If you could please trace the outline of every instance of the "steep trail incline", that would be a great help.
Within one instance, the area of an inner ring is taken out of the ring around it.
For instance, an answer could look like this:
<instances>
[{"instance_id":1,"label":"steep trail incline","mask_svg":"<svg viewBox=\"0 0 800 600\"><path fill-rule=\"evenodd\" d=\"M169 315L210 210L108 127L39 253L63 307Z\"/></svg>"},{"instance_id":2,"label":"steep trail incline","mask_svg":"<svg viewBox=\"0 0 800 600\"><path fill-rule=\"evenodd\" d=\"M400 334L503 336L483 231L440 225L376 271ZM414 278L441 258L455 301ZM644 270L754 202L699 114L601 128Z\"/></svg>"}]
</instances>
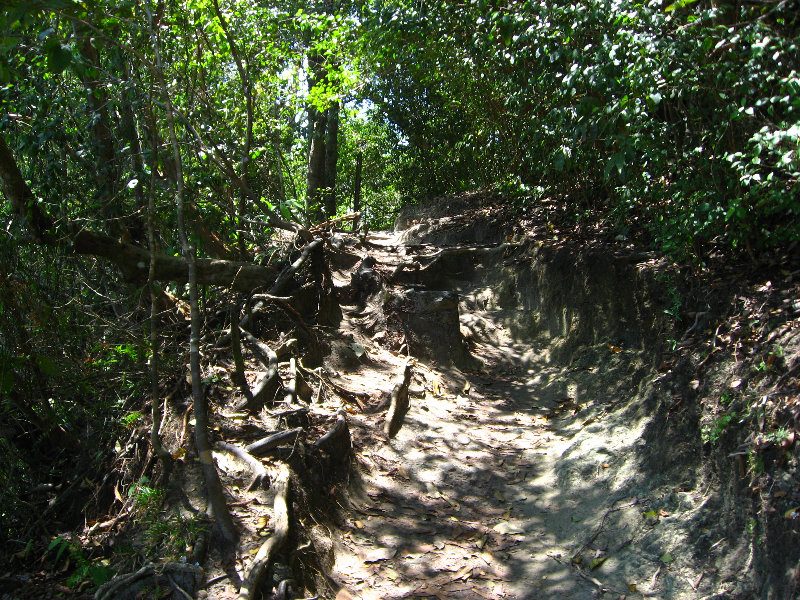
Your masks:
<instances>
[{"instance_id":1,"label":"steep trail incline","mask_svg":"<svg viewBox=\"0 0 800 600\"><path fill-rule=\"evenodd\" d=\"M349 516L335 545L334 576L354 598L547 598L644 597L697 599L735 591L749 558L715 526L717 505L694 471L700 443L691 439L671 439L664 431L664 419L692 421L678 394L680 376L657 367L662 308L649 297L659 286L646 273L651 257L630 257L542 255L536 240L499 238L488 219L471 220L470 216L435 228L429 221L393 234L371 234L362 261L344 261L334 273L334 282L349 298L341 329L362 358L340 369L340 382L348 388L388 394L408 352L414 355L409 410L396 437L380 435L383 413L349 415L360 476L351 480ZM342 248L355 241L341 238Z\"/></svg>"}]
</instances>

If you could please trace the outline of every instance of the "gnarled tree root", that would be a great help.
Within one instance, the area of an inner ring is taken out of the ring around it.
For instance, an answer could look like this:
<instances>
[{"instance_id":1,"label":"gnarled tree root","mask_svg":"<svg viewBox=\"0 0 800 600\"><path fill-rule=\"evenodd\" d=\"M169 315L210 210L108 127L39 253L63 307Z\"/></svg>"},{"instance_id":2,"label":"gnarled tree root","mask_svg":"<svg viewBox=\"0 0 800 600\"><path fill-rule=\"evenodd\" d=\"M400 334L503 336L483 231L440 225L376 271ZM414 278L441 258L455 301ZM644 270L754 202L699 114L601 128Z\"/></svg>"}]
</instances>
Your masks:
<instances>
[{"instance_id":1,"label":"gnarled tree root","mask_svg":"<svg viewBox=\"0 0 800 600\"><path fill-rule=\"evenodd\" d=\"M255 600L259 591L263 585L263 581L269 567L284 544L288 536L290 524L288 505L288 498L290 485L291 469L287 464L283 464L280 469L274 481L275 496L274 500L273 519L275 526L273 535L265 541L259 549L249 569L248 574L241 587L239 593L238 600Z\"/></svg>"},{"instance_id":2,"label":"gnarled tree root","mask_svg":"<svg viewBox=\"0 0 800 600\"><path fill-rule=\"evenodd\" d=\"M261 462L246 450L238 446L224 442L217 442L215 446L219 449L229 453L238 458L247 464L253 474L253 478L247 488L249 492L261 487L265 488L269 487L269 480L267 472Z\"/></svg>"},{"instance_id":3,"label":"gnarled tree root","mask_svg":"<svg viewBox=\"0 0 800 600\"><path fill-rule=\"evenodd\" d=\"M402 424L402 421L409 407L408 389L411 377L411 362L407 361L405 365L402 380L392 389L390 405L384 425L384 433L390 438L397 434Z\"/></svg>"},{"instance_id":4,"label":"gnarled tree root","mask_svg":"<svg viewBox=\"0 0 800 600\"><path fill-rule=\"evenodd\" d=\"M282 431L269 436L246 446L245 450L248 454L256 456L263 456L278 447L286 443L294 443L298 436L303 433L303 429L299 427L293 429Z\"/></svg>"},{"instance_id":5,"label":"gnarled tree root","mask_svg":"<svg viewBox=\"0 0 800 600\"><path fill-rule=\"evenodd\" d=\"M148 565L136 572L118 576L104 584L95 593L94 600L137 600L143 596L145 586L157 586L162 589L166 587L171 587L184 597L194 598L200 587L203 577L203 568L194 565L178 563L167 563L159 566Z\"/></svg>"}]
</instances>

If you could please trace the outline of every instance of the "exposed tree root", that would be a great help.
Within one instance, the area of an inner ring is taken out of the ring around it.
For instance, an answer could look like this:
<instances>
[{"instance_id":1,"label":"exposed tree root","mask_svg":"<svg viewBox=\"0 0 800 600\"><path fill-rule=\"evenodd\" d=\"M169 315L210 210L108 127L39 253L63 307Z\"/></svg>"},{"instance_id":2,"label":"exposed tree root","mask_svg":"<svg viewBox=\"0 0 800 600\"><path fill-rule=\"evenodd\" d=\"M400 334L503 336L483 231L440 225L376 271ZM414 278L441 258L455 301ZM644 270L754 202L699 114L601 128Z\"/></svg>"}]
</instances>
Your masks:
<instances>
[{"instance_id":1,"label":"exposed tree root","mask_svg":"<svg viewBox=\"0 0 800 600\"><path fill-rule=\"evenodd\" d=\"M118 576L101 586L95 593L94 600L136 600L148 596L144 588L151 586L155 589L169 587L177 588L192 599L199 590L203 575L203 569L196 565L177 563L168 563L158 566L148 565L136 572Z\"/></svg>"},{"instance_id":2,"label":"exposed tree root","mask_svg":"<svg viewBox=\"0 0 800 600\"><path fill-rule=\"evenodd\" d=\"M298 436L302 434L304 430L299 427L293 429L282 431L269 436L246 446L245 451L251 455L256 456L264 456L272 450L280 446L289 442L294 443Z\"/></svg>"},{"instance_id":3,"label":"exposed tree root","mask_svg":"<svg viewBox=\"0 0 800 600\"><path fill-rule=\"evenodd\" d=\"M301 266L307 261L313 250L320 246L323 242L323 238L317 238L307 244L301 253L300 257L291 264L286 267L278 276L268 294L275 296L280 294L288 282Z\"/></svg>"},{"instance_id":4,"label":"exposed tree root","mask_svg":"<svg viewBox=\"0 0 800 600\"><path fill-rule=\"evenodd\" d=\"M245 397L245 406L250 408L254 403L254 396L244 375L245 368L241 345L241 333L237 322L239 310L231 306L231 349L233 356L235 369L231 375L231 380L240 390Z\"/></svg>"},{"instance_id":5,"label":"exposed tree root","mask_svg":"<svg viewBox=\"0 0 800 600\"><path fill-rule=\"evenodd\" d=\"M224 442L217 442L216 447L229 453L235 456L247 464L253 474L253 478L247 488L250 492L262 487L267 488L269 485L269 480L267 472L265 468L261 462L246 450L238 446Z\"/></svg>"},{"instance_id":6,"label":"exposed tree root","mask_svg":"<svg viewBox=\"0 0 800 600\"><path fill-rule=\"evenodd\" d=\"M384 425L384 433L391 438L398 432L402 424L402 421L409 407L408 389L411 377L411 362L407 361L405 365L402 380L392 389L390 405Z\"/></svg>"},{"instance_id":7,"label":"exposed tree root","mask_svg":"<svg viewBox=\"0 0 800 600\"><path fill-rule=\"evenodd\" d=\"M260 361L267 369L267 373L259 382L246 398L245 404L238 409L244 408L253 412L260 410L266 405L272 403L282 386L278 373L278 353L246 331L244 331L245 338ZM233 326L232 332L239 327ZM232 335L232 344L234 340Z\"/></svg>"},{"instance_id":8,"label":"exposed tree root","mask_svg":"<svg viewBox=\"0 0 800 600\"><path fill-rule=\"evenodd\" d=\"M289 379L284 400L288 407L299 401L307 405L312 399L313 391L304 378L301 371L298 367L297 361L294 357L290 359Z\"/></svg>"},{"instance_id":9,"label":"exposed tree root","mask_svg":"<svg viewBox=\"0 0 800 600\"><path fill-rule=\"evenodd\" d=\"M329 431L327 432L313 444L314 447L325 452L336 462L344 460L351 450L351 440L349 430L345 416L344 411L340 411L336 421Z\"/></svg>"},{"instance_id":10,"label":"exposed tree root","mask_svg":"<svg viewBox=\"0 0 800 600\"><path fill-rule=\"evenodd\" d=\"M275 494L272 517L275 526L273 535L266 540L259 549L249 569L248 574L239 591L239 600L253 600L257 598L269 566L273 561L287 539L290 527L288 504L288 497L290 485L291 469L287 464L282 464L274 482Z\"/></svg>"}]
</instances>

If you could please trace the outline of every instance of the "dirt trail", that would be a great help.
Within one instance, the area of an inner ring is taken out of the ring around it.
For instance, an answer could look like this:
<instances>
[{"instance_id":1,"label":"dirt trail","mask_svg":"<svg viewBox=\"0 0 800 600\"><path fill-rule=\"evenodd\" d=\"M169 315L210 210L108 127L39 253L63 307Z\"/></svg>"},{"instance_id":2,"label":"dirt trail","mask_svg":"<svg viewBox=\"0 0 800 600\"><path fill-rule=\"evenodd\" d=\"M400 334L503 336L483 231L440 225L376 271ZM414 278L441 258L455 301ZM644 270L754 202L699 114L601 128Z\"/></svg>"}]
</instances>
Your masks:
<instances>
[{"instance_id":1,"label":"dirt trail","mask_svg":"<svg viewBox=\"0 0 800 600\"><path fill-rule=\"evenodd\" d=\"M350 415L362 480L351 483L352 512L336 546L335 576L355 598L587 598L606 597L705 598L735 586L735 571L723 572L714 563L714 552L730 551L730 542L707 529L709 553L695 551L689 539L708 517L704 490L694 489L694 474L687 472L685 481L675 481L673 465L653 470L643 446L654 415L647 407L646 397L670 392L646 351L624 348L600 340L576 348L564 363L552 359L565 340L548 336L525 338L514 328L525 312L498 302L497 263L475 260L467 278L442 277L439 288L459 292L461 324L468 327L474 368L463 372L415 360L409 410L399 433L391 440L379 436L382 415ZM363 307L346 307L342 330L366 348L367 363L341 379L349 388L388 391L405 358L385 349L364 334L363 321L370 321ZM370 242L378 273L396 273L398 265L412 260L424 264L442 249L406 244L408 233L372 235ZM351 279L358 265L333 273L340 286ZM457 248L461 253L484 248L473 244Z\"/></svg>"}]
</instances>

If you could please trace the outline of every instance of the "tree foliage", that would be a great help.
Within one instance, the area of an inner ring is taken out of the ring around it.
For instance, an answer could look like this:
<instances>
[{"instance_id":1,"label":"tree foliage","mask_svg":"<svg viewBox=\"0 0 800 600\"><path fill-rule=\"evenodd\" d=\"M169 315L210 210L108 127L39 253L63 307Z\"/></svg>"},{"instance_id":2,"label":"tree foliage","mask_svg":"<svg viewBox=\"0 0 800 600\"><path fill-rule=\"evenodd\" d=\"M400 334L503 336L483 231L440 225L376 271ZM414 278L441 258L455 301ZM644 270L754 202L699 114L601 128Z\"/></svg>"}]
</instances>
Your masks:
<instances>
[{"instance_id":1,"label":"tree foliage","mask_svg":"<svg viewBox=\"0 0 800 600\"><path fill-rule=\"evenodd\" d=\"M528 196L565 198L577 216L584 208L601 209L623 227L637 221L646 222L662 249L680 254L691 252L714 240L729 248L769 247L797 239L798 129L800 118L797 2L760 4L684 2L671 3L598 0L587 2L498 2L478 0L455 2L376 2L365 7L365 60L371 67L370 96L407 143L397 151L414 165L402 185L414 194L446 191L478 185L511 185Z\"/></svg>"}]
</instances>

